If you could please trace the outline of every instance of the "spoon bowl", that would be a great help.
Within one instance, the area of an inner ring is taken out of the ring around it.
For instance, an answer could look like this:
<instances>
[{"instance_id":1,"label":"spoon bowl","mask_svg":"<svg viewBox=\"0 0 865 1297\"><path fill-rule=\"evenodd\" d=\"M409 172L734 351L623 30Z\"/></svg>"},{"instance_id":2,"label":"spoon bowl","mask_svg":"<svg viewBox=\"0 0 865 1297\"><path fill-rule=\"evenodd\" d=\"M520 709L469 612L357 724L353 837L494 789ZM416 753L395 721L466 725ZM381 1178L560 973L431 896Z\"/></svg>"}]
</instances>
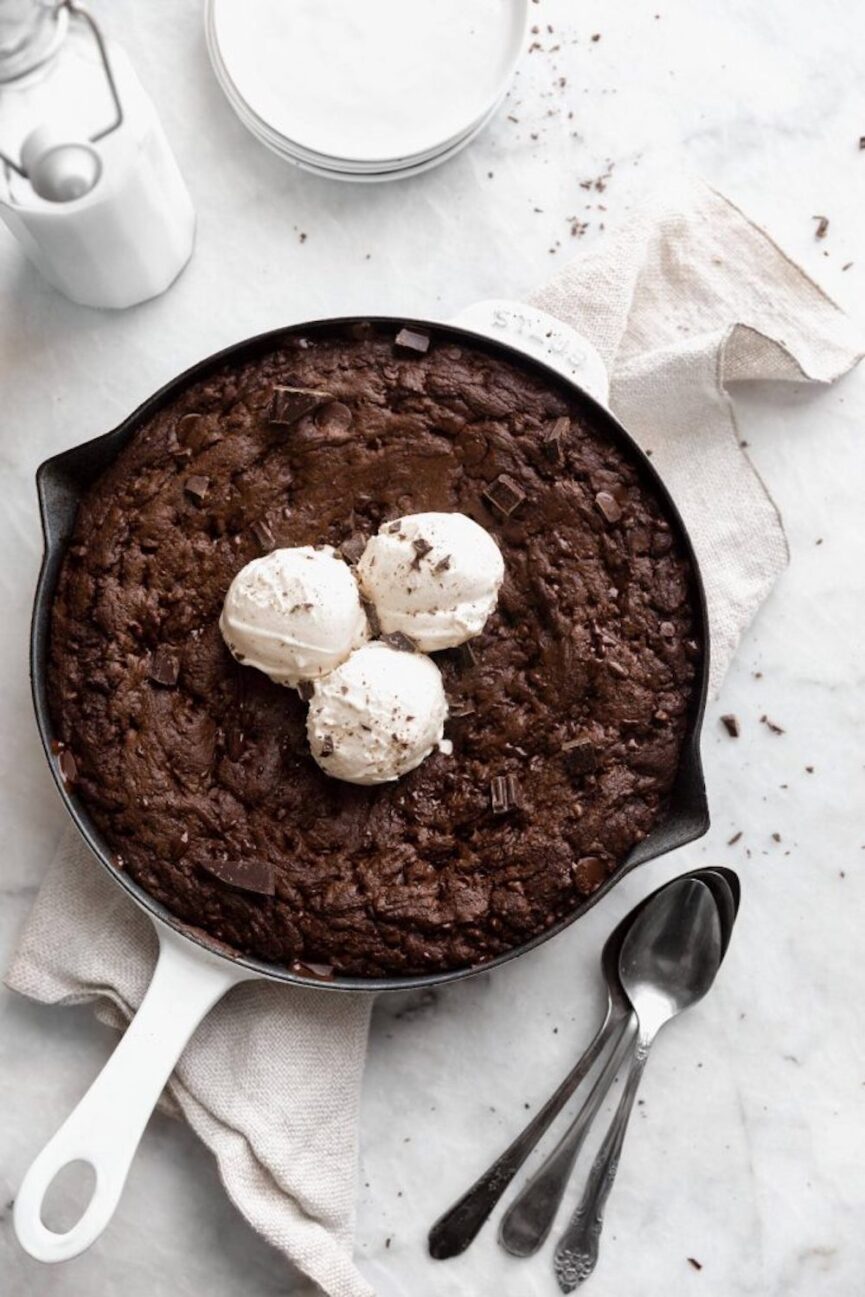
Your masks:
<instances>
[{"instance_id":1,"label":"spoon bowl","mask_svg":"<svg viewBox=\"0 0 865 1297\"><path fill-rule=\"evenodd\" d=\"M663 1024L703 998L712 985L722 958L722 933L720 916L713 891L702 879L691 877L672 882L637 918L626 934L619 957L619 976L622 987L640 1021L641 1033L654 1033Z\"/></svg>"}]
</instances>

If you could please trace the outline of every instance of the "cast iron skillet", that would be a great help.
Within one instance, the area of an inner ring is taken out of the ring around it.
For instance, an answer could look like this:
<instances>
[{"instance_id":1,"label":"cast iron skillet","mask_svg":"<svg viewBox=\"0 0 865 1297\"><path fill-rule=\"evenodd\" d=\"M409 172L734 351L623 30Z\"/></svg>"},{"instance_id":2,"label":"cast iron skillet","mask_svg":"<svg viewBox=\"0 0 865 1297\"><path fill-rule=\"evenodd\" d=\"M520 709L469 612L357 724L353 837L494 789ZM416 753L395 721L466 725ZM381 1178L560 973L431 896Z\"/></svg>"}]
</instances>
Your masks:
<instances>
[{"instance_id":1,"label":"cast iron skillet","mask_svg":"<svg viewBox=\"0 0 865 1297\"><path fill-rule=\"evenodd\" d=\"M658 492L683 539L694 573L693 595L698 605L703 654L676 781L665 818L631 852L617 872L555 925L524 944L483 964L443 972L374 978L334 975L325 979L233 952L180 921L112 862L112 852L85 807L60 772L48 704L46 672L51 609L56 583L81 498L138 430L194 382L208 377L227 363L244 363L275 349L289 336L325 334L359 321L357 317L322 320L272 331L235 344L191 367L154 394L113 431L49 459L39 467L36 478L46 548L36 592L31 635L31 679L38 729L57 787L71 817L103 868L156 923L162 952L152 985L121 1046L63 1128L31 1167L16 1201L16 1227L21 1243L40 1260L61 1260L78 1254L95 1239L110 1219L145 1122L186 1040L213 1003L237 981L261 978L330 991L386 991L435 986L496 967L554 937L600 900L627 872L704 834L710 821L698 745L708 681L708 623L705 596L694 551L678 510L648 458L606 408L564 374L573 372L552 354L544 364L523 327L497 330L511 340L506 344L491 328L468 329L455 325L379 317L363 318L396 330L407 325L431 332L435 339L469 343L542 373L556 386L569 383L590 408L598 427L624 447ZM39 1214L42 1198L56 1172L74 1157L92 1161L98 1174L95 1195L78 1224L62 1236L45 1229ZM547 322L561 335L562 324L531 310L534 341L551 337ZM564 330L573 345L589 347L569 330ZM174 1031L164 1032L166 1016L172 1019ZM116 1087L123 1087L123 1102L118 1104Z\"/></svg>"}]
</instances>

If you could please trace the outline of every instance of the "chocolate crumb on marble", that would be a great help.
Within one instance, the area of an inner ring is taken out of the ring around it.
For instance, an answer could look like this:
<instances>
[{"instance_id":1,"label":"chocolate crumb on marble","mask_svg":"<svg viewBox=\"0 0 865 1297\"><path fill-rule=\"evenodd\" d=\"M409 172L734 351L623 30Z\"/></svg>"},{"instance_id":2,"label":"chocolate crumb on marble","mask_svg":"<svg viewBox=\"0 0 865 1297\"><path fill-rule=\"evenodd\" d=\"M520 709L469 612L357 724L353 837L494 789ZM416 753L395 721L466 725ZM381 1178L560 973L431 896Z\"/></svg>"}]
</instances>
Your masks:
<instances>
[{"instance_id":1,"label":"chocolate crumb on marble","mask_svg":"<svg viewBox=\"0 0 865 1297\"><path fill-rule=\"evenodd\" d=\"M558 380L467 342L415 352L394 347L394 331L375 326L352 338L347 327L290 338L270 353L209 372L141 427L81 502L52 608L47 689L59 753L75 750L75 791L130 877L185 922L246 955L283 965L325 966L359 977L431 972L484 963L524 943L574 911L596 879L608 878L667 811L700 670L699 608L685 544L660 494L588 402ZM231 658L217 625L231 579L268 543L255 524L265 523L280 546L329 544L348 556L389 520L424 511L459 511L484 521L501 547L507 574L498 605L479 639L434 655L451 705L452 756L434 754L394 783L357 787L325 775L308 751L305 698ZM274 388L322 394L321 417L275 426L269 417ZM598 754L597 769L575 777L564 745L586 738ZM161 646L178 659L178 676L171 686L150 679L151 659ZM568 419L566 462L554 464L543 444L544 430ZM600 489L628 507L619 524L609 524L594 503ZM334 437L324 405L337 402L353 413L351 426ZM510 810L492 814L491 782L498 777ZM237 875L237 862L257 862L259 891ZM207 482L201 508L185 488L196 477Z\"/></svg>"},{"instance_id":2,"label":"chocolate crumb on marble","mask_svg":"<svg viewBox=\"0 0 865 1297\"><path fill-rule=\"evenodd\" d=\"M721 722L726 730L729 736L737 739L740 735L740 724L737 716L733 714L725 714L720 717Z\"/></svg>"}]
</instances>

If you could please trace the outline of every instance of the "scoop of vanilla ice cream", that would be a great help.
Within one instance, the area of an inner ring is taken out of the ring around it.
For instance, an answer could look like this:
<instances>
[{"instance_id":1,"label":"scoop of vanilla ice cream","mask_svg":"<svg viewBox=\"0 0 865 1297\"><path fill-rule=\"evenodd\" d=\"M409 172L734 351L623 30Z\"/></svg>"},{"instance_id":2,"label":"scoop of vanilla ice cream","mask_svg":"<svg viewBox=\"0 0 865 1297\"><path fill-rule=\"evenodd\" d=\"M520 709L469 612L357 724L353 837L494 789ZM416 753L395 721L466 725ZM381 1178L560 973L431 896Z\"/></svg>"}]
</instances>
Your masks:
<instances>
[{"instance_id":1,"label":"scoop of vanilla ice cream","mask_svg":"<svg viewBox=\"0 0 865 1297\"><path fill-rule=\"evenodd\" d=\"M448 709L441 675L433 660L423 655L394 649L377 640L355 650L341 666L316 683L308 711L307 732L313 757L328 775L356 784L371 785L395 780L417 766L437 747L448 750L442 735Z\"/></svg>"},{"instance_id":2,"label":"scoop of vanilla ice cream","mask_svg":"<svg viewBox=\"0 0 865 1297\"><path fill-rule=\"evenodd\" d=\"M433 512L410 515L386 524L369 540L357 568L357 579L366 598L373 604L384 633L400 631L410 637L422 651L431 652L456 646L479 634L496 604L504 573L504 561L495 540L484 528L462 513Z\"/></svg>"},{"instance_id":3,"label":"scoop of vanilla ice cream","mask_svg":"<svg viewBox=\"0 0 865 1297\"><path fill-rule=\"evenodd\" d=\"M264 672L277 683L289 686L316 679L334 669L369 638L369 628L353 572L331 546L278 549L247 564L235 577L227 593L219 624L224 640L237 660Z\"/></svg>"}]
</instances>

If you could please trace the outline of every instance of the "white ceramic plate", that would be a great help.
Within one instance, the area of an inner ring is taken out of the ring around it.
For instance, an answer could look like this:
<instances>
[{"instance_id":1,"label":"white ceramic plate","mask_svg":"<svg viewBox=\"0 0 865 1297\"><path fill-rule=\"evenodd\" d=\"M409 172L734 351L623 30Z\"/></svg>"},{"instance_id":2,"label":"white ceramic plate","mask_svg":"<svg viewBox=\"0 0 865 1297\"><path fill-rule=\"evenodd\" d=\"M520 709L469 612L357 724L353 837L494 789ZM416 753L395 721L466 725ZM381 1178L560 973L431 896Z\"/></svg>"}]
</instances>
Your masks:
<instances>
[{"instance_id":1,"label":"white ceramic plate","mask_svg":"<svg viewBox=\"0 0 865 1297\"><path fill-rule=\"evenodd\" d=\"M313 164L382 170L423 161L466 136L500 99L511 78L523 41L530 0L211 0L208 13L209 43L223 88L233 87L236 97L276 140L284 140Z\"/></svg>"}]
</instances>

